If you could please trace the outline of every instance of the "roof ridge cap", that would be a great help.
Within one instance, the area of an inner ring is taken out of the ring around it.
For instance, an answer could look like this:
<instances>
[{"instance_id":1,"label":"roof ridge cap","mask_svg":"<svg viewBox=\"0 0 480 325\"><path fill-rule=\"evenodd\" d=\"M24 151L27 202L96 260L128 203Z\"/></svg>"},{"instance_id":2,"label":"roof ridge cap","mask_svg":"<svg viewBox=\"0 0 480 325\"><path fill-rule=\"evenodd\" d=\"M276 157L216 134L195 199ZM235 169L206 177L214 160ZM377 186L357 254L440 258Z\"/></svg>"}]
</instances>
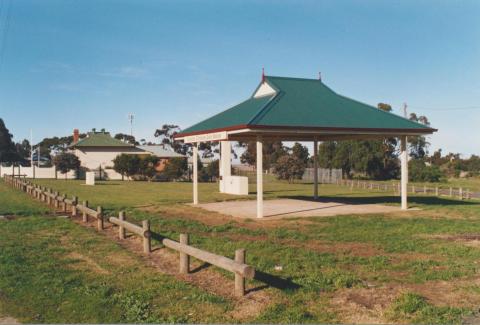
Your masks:
<instances>
[{"instance_id":1,"label":"roof ridge cap","mask_svg":"<svg viewBox=\"0 0 480 325\"><path fill-rule=\"evenodd\" d=\"M313 78L309 78L293 77L275 76L265 76L266 79L270 78L285 79L307 81L316 81L322 83L324 83L321 80Z\"/></svg>"}]
</instances>

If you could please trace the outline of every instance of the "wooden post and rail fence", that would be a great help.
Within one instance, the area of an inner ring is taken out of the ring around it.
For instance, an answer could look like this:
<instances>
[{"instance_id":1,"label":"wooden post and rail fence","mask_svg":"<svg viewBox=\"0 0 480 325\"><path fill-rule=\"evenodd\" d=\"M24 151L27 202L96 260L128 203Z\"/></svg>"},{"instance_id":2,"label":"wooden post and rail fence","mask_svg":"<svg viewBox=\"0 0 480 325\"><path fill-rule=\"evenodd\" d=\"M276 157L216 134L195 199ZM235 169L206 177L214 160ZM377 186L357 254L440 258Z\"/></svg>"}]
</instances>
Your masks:
<instances>
[{"instance_id":1,"label":"wooden post and rail fence","mask_svg":"<svg viewBox=\"0 0 480 325\"><path fill-rule=\"evenodd\" d=\"M124 211L119 212L118 218L112 216L107 218L101 206L94 209L88 206L88 201L83 201L80 205L78 197L74 196L69 199L66 194L62 195L56 191L34 184L27 180L14 177L15 176L4 175L4 182L14 188L25 192L34 198L66 213L70 212L72 217L82 216L82 222L87 223L91 217L96 220L96 227L98 231L105 230L105 220L118 227L118 236L120 240L125 239L127 231L141 238L143 242L143 252L149 254L152 252L151 241L153 233L151 229L149 220L143 220L141 226L137 225L126 220L126 215ZM180 234L179 242L164 237L159 234L155 234L159 237L162 245L179 253L179 273L187 275L190 271L190 256L199 260L226 270L235 274L234 290L235 296L244 296L246 292L245 287L245 279L254 279L255 273L255 267L245 264L245 249L240 249L236 250L234 259L229 258L206 251L189 245L189 238L188 234Z\"/></svg>"},{"instance_id":2,"label":"wooden post and rail fence","mask_svg":"<svg viewBox=\"0 0 480 325\"><path fill-rule=\"evenodd\" d=\"M407 191L414 194L433 195L439 197L444 196L453 198L457 198L461 200L476 199L480 199L480 192L473 192L468 189L460 187L455 188L455 187L442 188L438 186L433 187L429 187L425 185L420 186L413 184L408 186L407 187ZM400 183L394 182L390 183L382 182L376 182L357 180L349 180L343 179L341 180L337 180L336 184L339 185L348 187L352 190L355 188L364 189L387 192L392 192L396 195L400 195Z\"/></svg>"}]
</instances>

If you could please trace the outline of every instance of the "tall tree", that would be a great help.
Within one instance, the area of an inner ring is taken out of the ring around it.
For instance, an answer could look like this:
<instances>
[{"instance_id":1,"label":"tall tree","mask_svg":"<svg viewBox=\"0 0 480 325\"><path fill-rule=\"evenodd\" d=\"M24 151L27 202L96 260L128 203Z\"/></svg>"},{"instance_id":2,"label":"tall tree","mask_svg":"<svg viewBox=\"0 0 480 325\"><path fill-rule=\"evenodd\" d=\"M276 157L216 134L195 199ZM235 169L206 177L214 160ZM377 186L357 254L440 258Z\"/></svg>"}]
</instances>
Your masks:
<instances>
[{"instance_id":1,"label":"tall tree","mask_svg":"<svg viewBox=\"0 0 480 325\"><path fill-rule=\"evenodd\" d=\"M68 135L70 136L57 137L45 138L38 144L40 148L40 152L41 156L44 156L50 158L51 154L62 153L67 151L69 145L73 143L73 135ZM86 133L79 134L79 138L82 139L86 137Z\"/></svg>"},{"instance_id":2,"label":"tall tree","mask_svg":"<svg viewBox=\"0 0 480 325\"><path fill-rule=\"evenodd\" d=\"M24 159L27 158L29 158L31 153L31 146L29 140L25 139L21 142L19 142L15 144L16 150L19 156Z\"/></svg>"},{"instance_id":3,"label":"tall tree","mask_svg":"<svg viewBox=\"0 0 480 325\"><path fill-rule=\"evenodd\" d=\"M180 141L175 141L173 137L181 131L179 125L169 124L164 124L160 129L155 130L154 136L160 138L160 141L163 147L171 148L174 151L183 155L193 156L192 144L187 144ZM204 142L199 144L199 149L202 154L202 158L210 158L214 156L214 154L219 152L218 147L218 143Z\"/></svg>"},{"instance_id":4,"label":"tall tree","mask_svg":"<svg viewBox=\"0 0 480 325\"><path fill-rule=\"evenodd\" d=\"M116 133L114 137L115 139L123 141L127 143L135 145L139 145L139 143L138 143L133 135L130 135L122 133Z\"/></svg>"},{"instance_id":5,"label":"tall tree","mask_svg":"<svg viewBox=\"0 0 480 325\"><path fill-rule=\"evenodd\" d=\"M12 135L6 127L4 121L0 117L0 162L5 162L12 163L18 161L19 157L16 151L15 145L12 140Z\"/></svg>"},{"instance_id":6,"label":"tall tree","mask_svg":"<svg viewBox=\"0 0 480 325\"><path fill-rule=\"evenodd\" d=\"M265 141L263 144L263 166L265 170L270 169L273 165L279 158L287 153L287 148L284 147L282 141ZM253 166L256 164L256 141L250 141L248 142L239 142L237 147L245 149L240 158L241 162Z\"/></svg>"},{"instance_id":7,"label":"tall tree","mask_svg":"<svg viewBox=\"0 0 480 325\"><path fill-rule=\"evenodd\" d=\"M415 159L421 159L425 158L428 153L428 146L431 145L427 141L425 136L411 136L407 138L410 145L410 156ZM426 116L418 116L414 113L411 113L409 119L416 122L423 124L430 127L430 122Z\"/></svg>"},{"instance_id":8,"label":"tall tree","mask_svg":"<svg viewBox=\"0 0 480 325\"><path fill-rule=\"evenodd\" d=\"M309 155L308 148L297 142L296 141L291 149L292 154L302 162L306 165L308 161L309 157Z\"/></svg>"}]
</instances>

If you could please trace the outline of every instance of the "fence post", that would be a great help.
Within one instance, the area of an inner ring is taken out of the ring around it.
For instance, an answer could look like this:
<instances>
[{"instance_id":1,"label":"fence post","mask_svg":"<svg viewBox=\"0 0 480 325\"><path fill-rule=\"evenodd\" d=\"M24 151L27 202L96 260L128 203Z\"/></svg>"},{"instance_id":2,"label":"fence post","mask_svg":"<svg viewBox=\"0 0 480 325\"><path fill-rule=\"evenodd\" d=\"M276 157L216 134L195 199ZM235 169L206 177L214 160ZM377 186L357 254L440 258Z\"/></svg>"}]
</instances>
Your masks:
<instances>
[{"instance_id":1,"label":"fence post","mask_svg":"<svg viewBox=\"0 0 480 325\"><path fill-rule=\"evenodd\" d=\"M439 194L439 189L437 185L435 188L435 194L438 198Z\"/></svg>"},{"instance_id":2,"label":"fence post","mask_svg":"<svg viewBox=\"0 0 480 325\"><path fill-rule=\"evenodd\" d=\"M189 272L190 259L189 255L184 253L180 252L179 256L180 264L180 273L183 274L188 274ZM188 234L180 234L180 243L183 244L188 245L189 243L189 238Z\"/></svg>"},{"instance_id":3,"label":"fence post","mask_svg":"<svg viewBox=\"0 0 480 325\"><path fill-rule=\"evenodd\" d=\"M151 252L151 238L149 233L147 237L144 233L143 240L143 245L144 253L148 253L147 254ZM149 220L143 220L142 223L142 227L145 232L150 232L150 224Z\"/></svg>"},{"instance_id":4,"label":"fence post","mask_svg":"<svg viewBox=\"0 0 480 325\"><path fill-rule=\"evenodd\" d=\"M463 200L463 189L461 186L459 189L459 199L462 200Z\"/></svg>"},{"instance_id":5,"label":"fence post","mask_svg":"<svg viewBox=\"0 0 480 325\"><path fill-rule=\"evenodd\" d=\"M453 195L453 190L451 186L449 189L449 196L452 197Z\"/></svg>"},{"instance_id":6,"label":"fence post","mask_svg":"<svg viewBox=\"0 0 480 325\"><path fill-rule=\"evenodd\" d=\"M245 279L242 275L235 273L235 295L238 296L244 296L245 294ZM239 249L235 251L235 260L236 262L244 264L245 262L245 249Z\"/></svg>"},{"instance_id":7,"label":"fence post","mask_svg":"<svg viewBox=\"0 0 480 325\"><path fill-rule=\"evenodd\" d=\"M424 193L426 196L427 192L427 188L425 184L424 186Z\"/></svg>"},{"instance_id":8,"label":"fence post","mask_svg":"<svg viewBox=\"0 0 480 325\"><path fill-rule=\"evenodd\" d=\"M98 206L97 209L97 230L103 230L104 228L103 211L102 207L100 206Z\"/></svg>"},{"instance_id":9,"label":"fence post","mask_svg":"<svg viewBox=\"0 0 480 325\"><path fill-rule=\"evenodd\" d=\"M62 198L63 204L63 212L66 213L67 213L67 202L65 200L67 196L66 194L64 195L63 196L63 200Z\"/></svg>"},{"instance_id":10,"label":"fence post","mask_svg":"<svg viewBox=\"0 0 480 325\"><path fill-rule=\"evenodd\" d=\"M76 206L78 203L78 198L75 196L72 197L72 202L71 211L72 217L76 217L77 213L77 209Z\"/></svg>"},{"instance_id":11,"label":"fence post","mask_svg":"<svg viewBox=\"0 0 480 325\"><path fill-rule=\"evenodd\" d=\"M58 198L59 194L57 190L54 194L55 195L54 200L54 208L58 208L59 206Z\"/></svg>"},{"instance_id":12,"label":"fence post","mask_svg":"<svg viewBox=\"0 0 480 325\"><path fill-rule=\"evenodd\" d=\"M88 221L88 216L85 210L83 210L82 219L83 222L87 223ZM83 201L83 205L85 208L88 207L88 201Z\"/></svg>"},{"instance_id":13,"label":"fence post","mask_svg":"<svg viewBox=\"0 0 480 325\"><path fill-rule=\"evenodd\" d=\"M125 229L123 226L119 226L119 239L125 239L125 234L126 236ZM124 221L125 221L125 213L124 211L120 211L119 214L119 220Z\"/></svg>"}]
</instances>

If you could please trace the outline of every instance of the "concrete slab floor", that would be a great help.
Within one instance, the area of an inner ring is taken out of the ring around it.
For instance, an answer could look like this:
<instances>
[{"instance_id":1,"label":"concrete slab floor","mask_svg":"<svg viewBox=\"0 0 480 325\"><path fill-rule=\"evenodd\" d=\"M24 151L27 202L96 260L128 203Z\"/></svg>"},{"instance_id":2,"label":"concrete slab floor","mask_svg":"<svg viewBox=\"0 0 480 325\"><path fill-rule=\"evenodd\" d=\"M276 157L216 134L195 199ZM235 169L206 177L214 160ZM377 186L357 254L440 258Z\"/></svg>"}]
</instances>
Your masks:
<instances>
[{"instance_id":1,"label":"concrete slab floor","mask_svg":"<svg viewBox=\"0 0 480 325\"><path fill-rule=\"evenodd\" d=\"M290 217L334 216L335 215L380 213L399 212L400 206L391 206L376 204L353 204L334 202L315 201L292 199L274 199L274 200L264 200L264 219L269 220ZM247 201L230 201L210 203L202 203L195 206L206 210L220 213L236 217L256 219L256 200L249 200Z\"/></svg>"}]
</instances>

